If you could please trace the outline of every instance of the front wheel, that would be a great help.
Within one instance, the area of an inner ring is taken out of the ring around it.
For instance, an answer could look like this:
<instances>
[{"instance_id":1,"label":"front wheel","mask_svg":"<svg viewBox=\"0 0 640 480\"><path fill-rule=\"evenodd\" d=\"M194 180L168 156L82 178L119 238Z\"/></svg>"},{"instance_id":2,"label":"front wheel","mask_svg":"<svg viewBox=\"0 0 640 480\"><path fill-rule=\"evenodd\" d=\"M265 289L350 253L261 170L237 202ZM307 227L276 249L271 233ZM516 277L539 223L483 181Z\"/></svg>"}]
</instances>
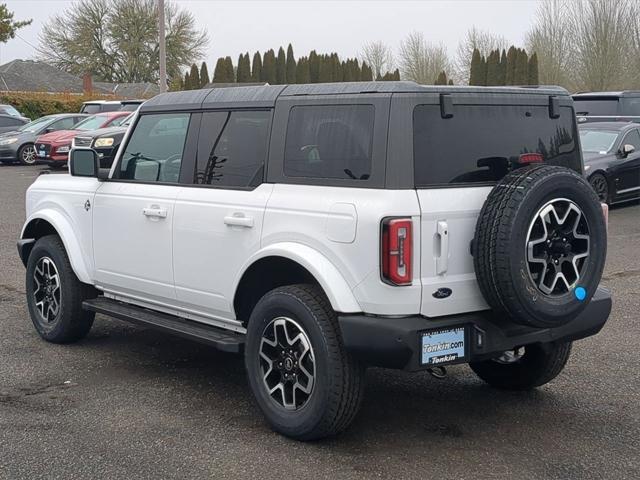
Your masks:
<instances>
[{"instance_id":1,"label":"front wheel","mask_svg":"<svg viewBox=\"0 0 640 480\"><path fill-rule=\"evenodd\" d=\"M22 165L34 165L37 160L36 152L35 148L33 144L28 144L21 147L18 152L18 159Z\"/></svg>"},{"instance_id":2,"label":"front wheel","mask_svg":"<svg viewBox=\"0 0 640 480\"><path fill-rule=\"evenodd\" d=\"M610 204L609 188L607 178L603 174L599 173L594 173L589 179L589 183L597 195L599 200L603 203Z\"/></svg>"},{"instance_id":3,"label":"front wheel","mask_svg":"<svg viewBox=\"0 0 640 480\"><path fill-rule=\"evenodd\" d=\"M337 434L349 425L358 411L363 392L364 380L364 369L345 349L342 343L337 317L324 294L318 287L311 285L294 285L275 289L265 295L254 308L248 325L245 352L245 362L249 383L257 403L271 427L281 434L300 440L311 440Z\"/></svg>"},{"instance_id":4,"label":"front wheel","mask_svg":"<svg viewBox=\"0 0 640 480\"><path fill-rule=\"evenodd\" d=\"M87 335L92 326L95 313L82 310L82 302L86 299L95 296L94 288L80 282L73 271L65 249L59 237L55 235L48 235L37 240L28 258L26 273L26 289L28 309L35 329L43 339L53 343L67 343L79 340Z\"/></svg>"},{"instance_id":5,"label":"front wheel","mask_svg":"<svg viewBox=\"0 0 640 480\"><path fill-rule=\"evenodd\" d=\"M512 390L525 390L544 385L554 379L564 368L569 358L571 350L571 342L551 342L528 345L504 353L500 356L493 359L477 362L471 362L469 365L476 375L493 387Z\"/></svg>"}]
</instances>

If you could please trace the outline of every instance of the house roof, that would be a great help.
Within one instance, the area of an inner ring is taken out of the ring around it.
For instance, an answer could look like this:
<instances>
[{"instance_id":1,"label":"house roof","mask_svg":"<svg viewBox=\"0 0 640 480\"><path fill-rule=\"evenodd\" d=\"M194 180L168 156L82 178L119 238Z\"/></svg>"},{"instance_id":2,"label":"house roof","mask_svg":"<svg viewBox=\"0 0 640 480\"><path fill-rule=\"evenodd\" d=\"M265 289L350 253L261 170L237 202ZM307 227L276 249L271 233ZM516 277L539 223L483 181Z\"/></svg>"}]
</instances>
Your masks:
<instances>
[{"instance_id":1,"label":"house roof","mask_svg":"<svg viewBox=\"0 0 640 480\"><path fill-rule=\"evenodd\" d=\"M84 93L82 78L60 70L44 62L32 60L21 60L17 59L0 66L0 91L18 91L60 93L75 93L80 94ZM160 92L157 85L148 82L126 83L117 83L93 81L93 93L99 94L112 95L123 98L133 98L150 97Z\"/></svg>"}]
</instances>

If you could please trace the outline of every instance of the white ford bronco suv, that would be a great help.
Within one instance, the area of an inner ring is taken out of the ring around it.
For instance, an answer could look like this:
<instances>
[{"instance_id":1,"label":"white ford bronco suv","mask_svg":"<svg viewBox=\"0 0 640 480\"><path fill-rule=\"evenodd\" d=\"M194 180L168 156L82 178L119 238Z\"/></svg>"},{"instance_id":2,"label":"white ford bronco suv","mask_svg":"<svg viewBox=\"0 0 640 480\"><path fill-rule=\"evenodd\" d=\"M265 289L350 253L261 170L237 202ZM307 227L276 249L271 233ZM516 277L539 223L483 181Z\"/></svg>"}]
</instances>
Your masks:
<instances>
[{"instance_id":1,"label":"white ford bronco suv","mask_svg":"<svg viewBox=\"0 0 640 480\"><path fill-rule=\"evenodd\" d=\"M17 246L26 270L26 293L30 316L37 331L47 342L76 342L89 332L96 312L193 339L228 352L243 352L248 380L257 404L273 429L293 438L311 440L345 430L359 409L367 366L442 373L444 364L467 363L480 378L498 388L527 389L543 385L558 375L567 362L573 341L598 333L612 310L610 294L599 286L606 255L606 218L596 195L582 176L583 166L572 98L561 88L428 87L406 81L224 88L161 94L141 105L109 171L101 170L94 150L77 148L70 153L69 175L41 175L27 191L27 219Z\"/></svg>"}]
</instances>

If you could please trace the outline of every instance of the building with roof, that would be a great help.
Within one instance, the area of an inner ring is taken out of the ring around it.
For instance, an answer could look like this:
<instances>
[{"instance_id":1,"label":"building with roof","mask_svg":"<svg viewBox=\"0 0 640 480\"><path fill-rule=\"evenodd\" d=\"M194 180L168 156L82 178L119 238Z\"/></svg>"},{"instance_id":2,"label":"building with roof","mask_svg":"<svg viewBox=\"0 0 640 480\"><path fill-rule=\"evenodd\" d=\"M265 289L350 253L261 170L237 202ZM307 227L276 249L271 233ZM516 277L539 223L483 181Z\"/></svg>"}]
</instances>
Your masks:
<instances>
[{"instance_id":1,"label":"building with roof","mask_svg":"<svg viewBox=\"0 0 640 480\"><path fill-rule=\"evenodd\" d=\"M101 82L93 82L90 77L82 78L60 70L44 62L33 60L21 60L17 59L0 66L0 92L29 92L110 95L120 98L149 98L159 93L158 85L148 82L123 83Z\"/></svg>"}]
</instances>

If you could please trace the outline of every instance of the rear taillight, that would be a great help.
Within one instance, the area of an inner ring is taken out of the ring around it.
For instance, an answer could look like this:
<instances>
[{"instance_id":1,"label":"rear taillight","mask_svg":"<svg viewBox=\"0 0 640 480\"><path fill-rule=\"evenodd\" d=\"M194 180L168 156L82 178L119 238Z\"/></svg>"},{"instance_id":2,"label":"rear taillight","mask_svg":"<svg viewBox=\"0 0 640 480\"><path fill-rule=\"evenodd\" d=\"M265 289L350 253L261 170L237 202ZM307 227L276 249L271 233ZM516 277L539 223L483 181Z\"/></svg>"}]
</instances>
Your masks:
<instances>
[{"instance_id":1,"label":"rear taillight","mask_svg":"<svg viewBox=\"0 0 640 480\"><path fill-rule=\"evenodd\" d=\"M409 218L389 218L383 220L382 224L381 239L381 268L382 279L387 283L394 285L411 285L412 281L412 220Z\"/></svg>"}]
</instances>

